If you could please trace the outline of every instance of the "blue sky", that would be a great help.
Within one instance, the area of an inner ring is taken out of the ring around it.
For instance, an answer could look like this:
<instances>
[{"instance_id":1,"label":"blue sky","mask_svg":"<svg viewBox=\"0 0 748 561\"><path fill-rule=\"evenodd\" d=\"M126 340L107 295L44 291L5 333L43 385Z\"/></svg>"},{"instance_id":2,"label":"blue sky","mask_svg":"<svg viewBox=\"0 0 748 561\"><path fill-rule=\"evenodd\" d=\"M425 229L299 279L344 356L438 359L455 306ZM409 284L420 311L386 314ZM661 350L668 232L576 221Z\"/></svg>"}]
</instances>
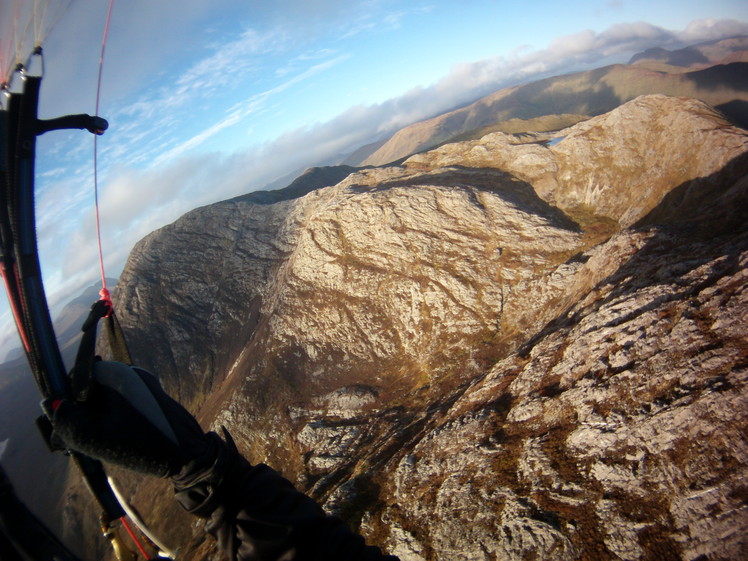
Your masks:
<instances>
[{"instance_id":1,"label":"blue sky","mask_svg":"<svg viewBox=\"0 0 748 561\"><path fill-rule=\"evenodd\" d=\"M253 2L236 0L115 0L104 65L100 113L110 120L111 129L99 139L99 170L104 252L108 277L118 275L134 242L193 208L255 190L278 178L374 140L403 126L472 100L498 88L544 76L626 61L633 53L655 45L670 48L748 32L748 4L743 0L668 0L657 2L633 0L507 2L503 1L347 0ZM98 270L93 218L92 139L86 132L50 132L39 139L37 162L37 213L42 266L51 303L56 307L97 280ZM45 41L45 72L40 109L41 117L94 111L99 52L108 2L101 0L49 0L50 20L56 22ZM0 16L0 46L8 35L13 13L24 14L31 1L3 0ZM0 306L0 358L17 340L4 298Z\"/></svg>"}]
</instances>

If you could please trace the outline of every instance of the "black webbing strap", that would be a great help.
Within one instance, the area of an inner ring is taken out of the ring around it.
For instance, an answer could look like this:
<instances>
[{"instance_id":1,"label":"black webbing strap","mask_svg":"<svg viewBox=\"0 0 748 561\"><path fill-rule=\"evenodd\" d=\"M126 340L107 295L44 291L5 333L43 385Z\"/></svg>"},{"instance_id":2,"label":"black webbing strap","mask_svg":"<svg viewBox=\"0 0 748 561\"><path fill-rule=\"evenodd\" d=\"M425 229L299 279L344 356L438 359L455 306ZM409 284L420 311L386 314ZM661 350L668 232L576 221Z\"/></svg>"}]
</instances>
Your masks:
<instances>
[{"instance_id":1,"label":"black webbing strap","mask_svg":"<svg viewBox=\"0 0 748 561\"><path fill-rule=\"evenodd\" d=\"M92 306L89 314L82 327L83 334L80 341L74 365L69 373L71 396L74 401L87 401L89 395L93 377L93 369L96 358L96 339L97 327L99 320L110 312L108 303L100 299Z\"/></svg>"},{"instance_id":2,"label":"black webbing strap","mask_svg":"<svg viewBox=\"0 0 748 561\"><path fill-rule=\"evenodd\" d=\"M96 353L97 327L100 320L104 319L107 340L112 360L130 365L132 361L120 324L107 300L99 300L92 305L91 310L82 327L83 334L80 341L74 365L69 374L72 397L76 401L87 401L92 382L94 364L98 359Z\"/></svg>"},{"instance_id":3,"label":"black webbing strap","mask_svg":"<svg viewBox=\"0 0 748 561\"><path fill-rule=\"evenodd\" d=\"M111 314L104 318L108 344L111 354L113 360L130 365L133 363L121 326L113 310Z\"/></svg>"},{"instance_id":4,"label":"black webbing strap","mask_svg":"<svg viewBox=\"0 0 748 561\"><path fill-rule=\"evenodd\" d=\"M17 127L15 131L10 131L8 150L13 152L9 167L10 177L7 201L10 226L13 233L13 249L20 300L20 319L27 343L27 356L41 393L45 398L50 396L60 398L66 395L67 377L49 312L40 271L35 224L34 189L35 137L34 131L41 78L28 76L24 80L24 94L9 99L9 125Z\"/></svg>"}]
</instances>

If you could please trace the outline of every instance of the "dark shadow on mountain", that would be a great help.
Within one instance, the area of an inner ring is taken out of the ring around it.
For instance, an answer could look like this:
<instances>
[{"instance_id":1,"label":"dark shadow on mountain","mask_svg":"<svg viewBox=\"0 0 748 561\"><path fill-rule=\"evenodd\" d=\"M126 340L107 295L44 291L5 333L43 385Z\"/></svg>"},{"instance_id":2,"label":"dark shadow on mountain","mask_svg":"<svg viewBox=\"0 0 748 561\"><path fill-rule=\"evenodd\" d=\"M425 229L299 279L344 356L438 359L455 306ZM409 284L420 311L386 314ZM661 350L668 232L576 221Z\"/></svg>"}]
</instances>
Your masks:
<instances>
[{"instance_id":1,"label":"dark shadow on mountain","mask_svg":"<svg viewBox=\"0 0 748 561\"><path fill-rule=\"evenodd\" d=\"M683 76L694 83L700 88L713 91L726 88L742 91L748 91L748 62L732 62L734 63L716 65L705 69L687 73Z\"/></svg>"},{"instance_id":2,"label":"dark shadow on mountain","mask_svg":"<svg viewBox=\"0 0 748 561\"><path fill-rule=\"evenodd\" d=\"M359 168L345 165L337 166L312 167L294 180L285 188L269 191L257 191L230 199L229 202L249 202L260 205L268 205L283 201L299 198L317 189L337 184Z\"/></svg>"},{"instance_id":3,"label":"dark shadow on mountain","mask_svg":"<svg viewBox=\"0 0 748 561\"><path fill-rule=\"evenodd\" d=\"M383 139L367 144L358 148L344 159L340 164L341 165L359 166L370 156L389 141L392 137L392 135L388 135Z\"/></svg>"},{"instance_id":4,"label":"dark shadow on mountain","mask_svg":"<svg viewBox=\"0 0 748 561\"><path fill-rule=\"evenodd\" d=\"M629 59L628 64L632 64L640 60L660 60L665 61L670 55L671 51L661 47L654 47L645 50L634 55Z\"/></svg>"},{"instance_id":5,"label":"dark shadow on mountain","mask_svg":"<svg viewBox=\"0 0 748 561\"><path fill-rule=\"evenodd\" d=\"M686 47L688 48L681 49L671 52L666 61L668 64L678 66L690 66L694 64L709 63L709 59L695 47Z\"/></svg>"},{"instance_id":6,"label":"dark shadow on mountain","mask_svg":"<svg viewBox=\"0 0 748 561\"><path fill-rule=\"evenodd\" d=\"M606 113L624 102L609 85L599 82L614 68L609 66L584 73L550 78L531 83L520 87L513 93L491 106L492 110L499 112L506 118L528 119L548 115L569 113L595 115Z\"/></svg>"},{"instance_id":7,"label":"dark shadow on mountain","mask_svg":"<svg viewBox=\"0 0 748 561\"><path fill-rule=\"evenodd\" d=\"M636 227L647 227L657 225L675 225L688 230L693 237L716 236L742 230L748 223L748 160L748 153L744 153L732 160L720 170L707 177L693 180L683 184L670 191L656 207L636 223ZM742 185L734 185L743 177Z\"/></svg>"},{"instance_id":8,"label":"dark shadow on mountain","mask_svg":"<svg viewBox=\"0 0 748 561\"><path fill-rule=\"evenodd\" d=\"M493 193L526 212L545 217L553 226L577 232L581 231L580 226L559 209L549 204L539 197L532 185L509 173L493 168L477 168L459 165L454 165L434 173L423 174L403 179L382 182L373 187L366 185L351 185L348 190L356 193L379 192L401 187L434 186L461 189L469 193L475 206L483 207L475 195L474 190Z\"/></svg>"},{"instance_id":9,"label":"dark shadow on mountain","mask_svg":"<svg viewBox=\"0 0 748 561\"><path fill-rule=\"evenodd\" d=\"M659 47L651 48L635 55L630 59L629 64L635 63L640 60L655 60L663 62L669 65L687 67L697 64L705 64L709 62L708 58L700 51L698 47L693 46L672 51Z\"/></svg>"},{"instance_id":10,"label":"dark shadow on mountain","mask_svg":"<svg viewBox=\"0 0 748 561\"><path fill-rule=\"evenodd\" d=\"M706 263L719 259L712 274L699 284L684 291L674 291L611 321L608 325L613 326L629 321L642 314L658 308L666 301L684 301L711 285L724 275L739 271L741 254L748 249L748 154L743 154L730 162L722 169L708 177L688 182L678 187L663 199L659 205L633 227L653 234L644 247L618 268L616 272L602 280L593 290L609 285L615 286L605 297L582 309L574 310L576 303L549 323L517 350L520 356L527 357L534 346L553 332L576 325L585 317L596 312L613 301L643 288L668 282L677 285L677 279L685 276Z\"/></svg>"},{"instance_id":11,"label":"dark shadow on mountain","mask_svg":"<svg viewBox=\"0 0 748 561\"><path fill-rule=\"evenodd\" d=\"M743 100L733 100L733 101L715 106L715 108L721 112L735 125L748 130L748 102Z\"/></svg>"}]
</instances>

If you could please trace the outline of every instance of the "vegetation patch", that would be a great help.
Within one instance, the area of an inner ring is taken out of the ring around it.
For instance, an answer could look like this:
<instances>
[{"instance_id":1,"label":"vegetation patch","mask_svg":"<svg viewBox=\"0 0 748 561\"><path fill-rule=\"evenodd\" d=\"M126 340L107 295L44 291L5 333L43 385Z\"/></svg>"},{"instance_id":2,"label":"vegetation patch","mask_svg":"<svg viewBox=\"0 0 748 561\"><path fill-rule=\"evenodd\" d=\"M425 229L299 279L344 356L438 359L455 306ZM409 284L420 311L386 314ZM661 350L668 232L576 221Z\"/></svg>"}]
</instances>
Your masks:
<instances>
[{"instance_id":1,"label":"vegetation patch","mask_svg":"<svg viewBox=\"0 0 748 561\"><path fill-rule=\"evenodd\" d=\"M584 248L588 249L606 241L621 229L617 221L609 217L597 214L591 206L587 205L579 205L573 207L565 208L564 211L579 227L584 232L582 240Z\"/></svg>"}]
</instances>

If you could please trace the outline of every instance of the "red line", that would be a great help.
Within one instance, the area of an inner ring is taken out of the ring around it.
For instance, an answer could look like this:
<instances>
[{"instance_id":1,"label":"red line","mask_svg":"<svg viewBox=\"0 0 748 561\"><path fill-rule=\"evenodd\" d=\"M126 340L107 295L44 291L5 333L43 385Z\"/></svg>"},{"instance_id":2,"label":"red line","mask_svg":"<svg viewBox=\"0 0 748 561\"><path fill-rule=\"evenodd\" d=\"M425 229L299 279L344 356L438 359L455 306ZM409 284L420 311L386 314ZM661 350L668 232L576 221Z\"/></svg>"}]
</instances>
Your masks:
<instances>
[{"instance_id":1,"label":"red line","mask_svg":"<svg viewBox=\"0 0 748 561\"><path fill-rule=\"evenodd\" d=\"M10 298L8 298L17 328L26 352L30 352L30 345L23 324L20 311L17 306L17 304L10 295L13 293L4 267L0 269L6 287L6 291Z\"/></svg>"},{"instance_id":2,"label":"red line","mask_svg":"<svg viewBox=\"0 0 748 561\"><path fill-rule=\"evenodd\" d=\"M102 293L109 294L107 289L102 247L98 195L98 166L97 162L98 146L98 135L94 133L94 184L95 214L97 237L100 270L102 283ZM99 109L104 57L108 35L112 11L114 0L110 0L102 42L99 63L95 110L95 115L99 117Z\"/></svg>"},{"instance_id":3,"label":"red line","mask_svg":"<svg viewBox=\"0 0 748 561\"><path fill-rule=\"evenodd\" d=\"M140 552L146 560L152 559L147 553L144 548L139 541L131 528L125 517L124 516L120 518L121 522Z\"/></svg>"}]
</instances>

